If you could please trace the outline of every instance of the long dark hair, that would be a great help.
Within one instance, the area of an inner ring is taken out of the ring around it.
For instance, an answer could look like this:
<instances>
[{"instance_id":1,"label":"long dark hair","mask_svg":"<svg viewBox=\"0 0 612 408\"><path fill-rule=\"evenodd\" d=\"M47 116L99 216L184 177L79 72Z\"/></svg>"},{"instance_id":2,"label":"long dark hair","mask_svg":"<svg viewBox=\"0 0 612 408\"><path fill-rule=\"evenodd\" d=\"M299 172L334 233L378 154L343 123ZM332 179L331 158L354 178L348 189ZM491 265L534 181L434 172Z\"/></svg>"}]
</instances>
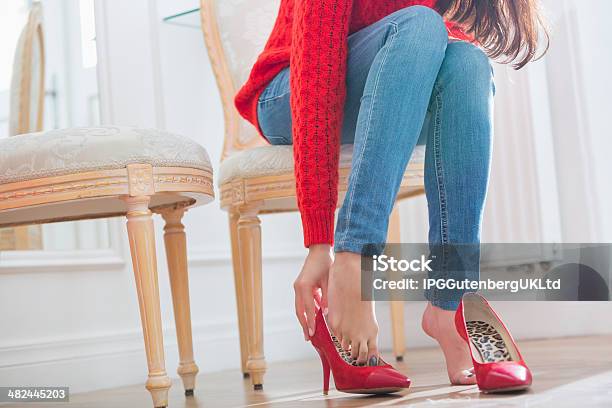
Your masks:
<instances>
[{"instance_id":1,"label":"long dark hair","mask_svg":"<svg viewBox=\"0 0 612 408\"><path fill-rule=\"evenodd\" d=\"M461 26L467 34L473 36L487 52L492 59L503 57L501 63L512 63L515 69L520 69L529 62L538 58L547 51L549 43L549 36L541 16L537 0L438 0L436 4L437 11L447 19ZM545 38L545 46L539 56L537 56L541 33Z\"/></svg>"}]
</instances>

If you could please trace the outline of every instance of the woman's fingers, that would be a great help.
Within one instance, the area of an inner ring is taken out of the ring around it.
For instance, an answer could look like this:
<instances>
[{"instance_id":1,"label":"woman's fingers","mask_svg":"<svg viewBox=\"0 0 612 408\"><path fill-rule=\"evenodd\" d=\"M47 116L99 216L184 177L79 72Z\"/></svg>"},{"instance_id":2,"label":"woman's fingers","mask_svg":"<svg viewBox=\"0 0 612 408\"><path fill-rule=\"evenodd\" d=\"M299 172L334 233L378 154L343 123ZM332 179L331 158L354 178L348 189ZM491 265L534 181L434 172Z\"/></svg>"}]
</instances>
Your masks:
<instances>
[{"instance_id":1,"label":"woman's fingers","mask_svg":"<svg viewBox=\"0 0 612 408\"><path fill-rule=\"evenodd\" d=\"M305 312L304 306L301 295L300 295L299 291L296 291L295 296L295 306L296 316L303 330L304 338L307 342L309 340L308 331L308 324Z\"/></svg>"},{"instance_id":2,"label":"woman's fingers","mask_svg":"<svg viewBox=\"0 0 612 408\"><path fill-rule=\"evenodd\" d=\"M367 362L368 351L367 340L356 340L351 342L352 345L351 350L351 359L356 360L359 365L363 365Z\"/></svg>"},{"instance_id":3,"label":"woman's fingers","mask_svg":"<svg viewBox=\"0 0 612 408\"><path fill-rule=\"evenodd\" d=\"M314 334L315 326L316 308L314 294L312 288L304 288L302 293L302 297L306 316L309 337L312 337Z\"/></svg>"},{"instance_id":4,"label":"woman's fingers","mask_svg":"<svg viewBox=\"0 0 612 408\"><path fill-rule=\"evenodd\" d=\"M304 332L305 341L307 341L314 335L317 306L315 302L320 302L320 296L317 289L303 280L298 279L294 284L296 314Z\"/></svg>"},{"instance_id":5,"label":"woman's fingers","mask_svg":"<svg viewBox=\"0 0 612 408\"><path fill-rule=\"evenodd\" d=\"M313 298L315 302L316 307L318 308L322 308L322 297L320 289L316 288L313 288Z\"/></svg>"},{"instance_id":6,"label":"woman's fingers","mask_svg":"<svg viewBox=\"0 0 612 408\"><path fill-rule=\"evenodd\" d=\"M366 365L368 360L368 349L369 351L368 345L368 341L364 340L359 343L359 350L357 358L357 363L360 365Z\"/></svg>"},{"instance_id":7,"label":"woman's fingers","mask_svg":"<svg viewBox=\"0 0 612 408\"><path fill-rule=\"evenodd\" d=\"M373 339L367 342L367 350L366 354L367 358L367 365L370 366L377 366L379 363L379 352L377 348L377 343L376 339Z\"/></svg>"},{"instance_id":8,"label":"woman's fingers","mask_svg":"<svg viewBox=\"0 0 612 408\"><path fill-rule=\"evenodd\" d=\"M328 306L328 281L327 279L323 279L320 283L321 287L321 300L320 304L321 308L325 311L325 310Z\"/></svg>"},{"instance_id":9,"label":"woman's fingers","mask_svg":"<svg viewBox=\"0 0 612 408\"><path fill-rule=\"evenodd\" d=\"M369 362L369 355L371 354L369 351L369 345L368 341L364 339L365 340L359 340L351 341L351 356L352 360L356 360L359 365L367 365Z\"/></svg>"},{"instance_id":10,"label":"woman's fingers","mask_svg":"<svg viewBox=\"0 0 612 408\"><path fill-rule=\"evenodd\" d=\"M351 341L351 346L350 355L352 360L357 360L359 356L360 344L360 342L356 340L355 341Z\"/></svg>"},{"instance_id":11,"label":"woman's fingers","mask_svg":"<svg viewBox=\"0 0 612 408\"><path fill-rule=\"evenodd\" d=\"M330 249L330 245L324 244L310 246L308 255L305 260L301 271L294 282L295 302L296 315L304 332L304 336L307 341L314 335L316 324L316 313L319 305L323 303L322 296L319 292L319 282L323 282L327 283L329 268L332 262Z\"/></svg>"},{"instance_id":12,"label":"woman's fingers","mask_svg":"<svg viewBox=\"0 0 612 408\"><path fill-rule=\"evenodd\" d=\"M351 345L350 340L348 336L342 336L340 339L341 346L343 350L347 351L350 349Z\"/></svg>"}]
</instances>

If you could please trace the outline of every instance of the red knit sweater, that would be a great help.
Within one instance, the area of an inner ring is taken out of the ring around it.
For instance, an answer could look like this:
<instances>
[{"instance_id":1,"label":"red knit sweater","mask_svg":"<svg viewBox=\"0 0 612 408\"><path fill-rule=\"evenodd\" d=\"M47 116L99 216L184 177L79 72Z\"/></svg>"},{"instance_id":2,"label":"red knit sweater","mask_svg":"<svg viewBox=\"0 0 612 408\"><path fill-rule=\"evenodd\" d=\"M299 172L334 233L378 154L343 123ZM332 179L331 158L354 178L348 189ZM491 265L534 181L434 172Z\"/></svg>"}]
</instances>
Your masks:
<instances>
[{"instance_id":1,"label":"red knit sweater","mask_svg":"<svg viewBox=\"0 0 612 408\"><path fill-rule=\"evenodd\" d=\"M333 243L334 217L338 194L338 177L339 143L345 97L345 82L348 35L365 27L402 8L414 5L422 5L434 8L435 0L282 0L278 16L264 50L254 65L248 80L236 95L235 104L241 115L259 129L257 118L257 103L260 95L270 81L283 69L290 65L291 101L296 183L298 203L302 219L305 246L320 243ZM450 34L455 38L468 39L458 29L447 22Z\"/></svg>"}]
</instances>

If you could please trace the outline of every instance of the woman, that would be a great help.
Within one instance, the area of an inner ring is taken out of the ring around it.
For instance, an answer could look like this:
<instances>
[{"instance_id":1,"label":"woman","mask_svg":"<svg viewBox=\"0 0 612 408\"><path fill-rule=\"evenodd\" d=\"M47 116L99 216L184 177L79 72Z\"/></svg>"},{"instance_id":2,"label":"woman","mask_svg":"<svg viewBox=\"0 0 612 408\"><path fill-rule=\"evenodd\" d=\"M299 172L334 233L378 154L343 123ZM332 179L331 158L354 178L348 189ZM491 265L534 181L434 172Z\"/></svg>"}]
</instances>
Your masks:
<instances>
[{"instance_id":1,"label":"woman","mask_svg":"<svg viewBox=\"0 0 612 408\"><path fill-rule=\"evenodd\" d=\"M487 190L491 152L493 80L489 57L505 56L519 68L535 58L540 21L535 0L499 0L495 1L453 0L282 0L274 29L247 82L236 96L236 107L272 145L294 144L298 204L302 219L305 246L310 250L295 284L296 313L308 341L314 334L317 303L328 307L327 322L343 346L359 364L378 365L377 324L372 303L360 300L360 253L365 245L385 242L389 218L406 165L417 142L426 144L425 183L430 225L429 239L431 245L478 244L483 207ZM449 296L433 290L426 293L429 303L421 321L424 331L438 342L444 353L451 384L474 384L469 349L454 329L453 316L461 294ZM339 212L334 237L334 213L337 202L339 144L355 144L346 198Z\"/></svg>"}]
</instances>

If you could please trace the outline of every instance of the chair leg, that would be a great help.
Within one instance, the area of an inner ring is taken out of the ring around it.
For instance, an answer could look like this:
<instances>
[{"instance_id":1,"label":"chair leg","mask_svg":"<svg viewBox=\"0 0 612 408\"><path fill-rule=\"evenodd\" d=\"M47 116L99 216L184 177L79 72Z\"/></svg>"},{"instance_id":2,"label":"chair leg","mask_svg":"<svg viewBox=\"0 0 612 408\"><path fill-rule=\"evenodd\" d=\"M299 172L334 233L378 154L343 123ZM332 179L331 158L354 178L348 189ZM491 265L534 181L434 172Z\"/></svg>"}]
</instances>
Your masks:
<instances>
[{"instance_id":1,"label":"chair leg","mask_svg":"<svg viewBox=\"0 0 612 408\"><path fill-rule=\"evenodd\" d=\"M162 211L161 214L165 222L164 237L171 288L179 354L179 366L177 372L182 379L186 396L193 395L198 367L194 361L193 350L189 292L186 239L184 226L181 222L185 208L174 209Z\"/></svg>"},{"instance_id":2,"label":"chair leg","mask_svg":"<svg viewBox=\"0 0 612 408\"><path fill-rule=\"evenodd\" d=\"M246 366L255 390L263 389L263 379L266 369L266 364L263 349L263 321L262 278L261 231L257 206L244 206L239 209L238 230L238 238L240 249L240 261L243 274L244 306L246 321L248 358Z\"/></svg>"},{"instance_id":3,"label":"chair leg","mask_svg":"<svg viewBox=\"0 0 612 408\"><path fill-rule=\"evenodd\" d=\"M171 382L166 372L165 366L157 270L154 229L151 213L148 207L151 198L147 196L138 196L125 198L128 207L127 216L127 228L139 302L141 319L149 374L146 385L153 399L154 407L166 407L168 403L168 392Z\"/></svg>"},{"instance_id":4,"label":"chair leg","mask_svg":"<svg viewBox=\"0 0 612 408\"><path fill-rule=\"evenodd\" d=\"M241 267L240 250L238 239L238 224L239 214L236 212L229 212L229 222L232 256L232 263L234 276L237 308L237 313L239 332L239 337L241 361L241 370L245 378L250 375L247 369L248 351L248 344L245 313L245 308L243 274Z\"/></svg>"},{"instance_id":5,"label":"chair leg","mask_svg":"<svg viewBox=\"0 0 612 408\"><path fill-rule=\"evenodd\" d=\"M404 302L401 300L397 300L391 299L390 303L391 320L393 343L393 351L397 361L402 361L406 350L405 345L404 318ZM393 209L389 222L388 234L387 241L390 243L401 243L400 218L399 209L397 205Z\"/></svg>"}]
</instances>

